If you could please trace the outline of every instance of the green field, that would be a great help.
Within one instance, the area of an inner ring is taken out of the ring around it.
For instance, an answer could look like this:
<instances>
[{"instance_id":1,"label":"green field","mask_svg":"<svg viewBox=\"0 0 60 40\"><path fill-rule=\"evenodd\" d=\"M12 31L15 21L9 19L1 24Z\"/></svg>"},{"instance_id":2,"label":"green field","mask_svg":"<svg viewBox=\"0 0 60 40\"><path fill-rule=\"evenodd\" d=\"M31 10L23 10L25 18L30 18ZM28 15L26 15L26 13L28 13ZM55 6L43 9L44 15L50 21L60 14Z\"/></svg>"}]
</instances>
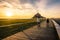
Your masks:
<instances>
[{"instance_id":1,"label":"green field","mask_svg":"<svg viewBox=\"0 0 60 40\"><path fill-rule=\"evenodd\" d=\"M4 27L0 27L0 39L2 39L9 36L21 31L22 31L31 27L35 25L37 25L36 19L9 19L11 20L5 19L1 19L0 21L0 25L3 26L1 25L6 25L18 23L24 23L22 24L9 26ZM41 23L44 19L40 19Z\"/></svg>"},{"instance_id":2,"label":"green field","mask_svg":"<svg viewBox=\"0 0 60 40\"><path fill-rule=\"evenodd\" d=\"M32 22L36 22L36 20L34 19L0 19L0 26L5 25L13 24L18 23L27 23Z\"/></svg>"}]
</instances>

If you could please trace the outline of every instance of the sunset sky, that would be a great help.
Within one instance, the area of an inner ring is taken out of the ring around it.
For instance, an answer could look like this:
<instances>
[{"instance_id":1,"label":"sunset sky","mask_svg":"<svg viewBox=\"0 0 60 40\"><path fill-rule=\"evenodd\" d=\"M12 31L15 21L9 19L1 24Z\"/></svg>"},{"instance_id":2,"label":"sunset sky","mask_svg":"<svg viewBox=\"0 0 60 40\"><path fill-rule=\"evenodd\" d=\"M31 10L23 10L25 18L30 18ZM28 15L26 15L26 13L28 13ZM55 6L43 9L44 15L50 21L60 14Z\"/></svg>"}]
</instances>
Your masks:
<instances>
[{"instance_id":1,"label":"sunset sky","mask_svg":"<svg viewBox=\"0 0 60 40\"><path fill-rule=\"evenodd\" d=\"M60 18L60 0L0 0L0 18L12 18L16 19L15 18L20 19L24 18L23 19L27 18L31 18L38 12L43 16L49 18Z\"/></svg>"}]
</instances>

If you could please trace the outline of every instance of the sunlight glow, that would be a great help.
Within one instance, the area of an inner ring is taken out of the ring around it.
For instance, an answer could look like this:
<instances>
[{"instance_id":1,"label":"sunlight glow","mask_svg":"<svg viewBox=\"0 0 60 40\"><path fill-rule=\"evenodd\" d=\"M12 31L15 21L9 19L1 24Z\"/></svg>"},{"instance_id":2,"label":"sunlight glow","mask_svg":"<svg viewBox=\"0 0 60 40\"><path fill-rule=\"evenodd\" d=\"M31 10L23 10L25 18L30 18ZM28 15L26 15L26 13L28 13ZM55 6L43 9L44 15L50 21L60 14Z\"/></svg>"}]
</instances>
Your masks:
<instances>
[{"instance_id":1,"label":"sunlight glow","mask_svg":"<svg viewBox=\"0 0 60 40\"><path fill-rule=\"evenodd\" d=\"M12 16L13 14L11 10L12 9L6 9L6 16Z\"/></svg>"},{"instance_id":2,"label":"sunlight glow","mask_svg":"<svg viewBox=\"0 0 60 40\"><path fill-rule=\"evenodd\" d=\"M6 16L12 16L12 14L8 12L7 11Z\"/></svg>"}]
</instances>

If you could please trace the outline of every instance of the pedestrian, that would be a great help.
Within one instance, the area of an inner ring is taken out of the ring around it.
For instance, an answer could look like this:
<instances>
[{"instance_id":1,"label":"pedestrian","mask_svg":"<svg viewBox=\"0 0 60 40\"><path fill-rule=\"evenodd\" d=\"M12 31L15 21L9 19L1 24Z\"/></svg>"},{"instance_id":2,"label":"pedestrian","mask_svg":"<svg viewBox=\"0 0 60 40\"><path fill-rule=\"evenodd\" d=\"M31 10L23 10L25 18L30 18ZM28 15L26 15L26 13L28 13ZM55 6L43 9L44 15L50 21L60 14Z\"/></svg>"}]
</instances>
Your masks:
<instances>
[{"instance_id":1,"label":"pedestrian","mask_svg":"<svg viewBox=\"0 0 60 40\"><path fill-rule=\"evenodd\" d=\"M38 29L40 28L40 18L37 17L37 21Z\"/></svg>"},{"instance_id":2,"label":"pedestrian","mask_svg":"<svg viewBox=\"0 0 60 40\"><path fill-rule=\"evenodd\" d=\"M37 20L37 24L40 24L40 21L38 17Z\"/></svg>"},{"instance_id":3,"label":"pedestrian","mask_svg":"<svg viewBox=\"0 0 60 40\"><path fill-rule=\"evenodd\" d=\"M49 19L47 19L47 27L49 27Z\"/></svg>"}]
</instances>

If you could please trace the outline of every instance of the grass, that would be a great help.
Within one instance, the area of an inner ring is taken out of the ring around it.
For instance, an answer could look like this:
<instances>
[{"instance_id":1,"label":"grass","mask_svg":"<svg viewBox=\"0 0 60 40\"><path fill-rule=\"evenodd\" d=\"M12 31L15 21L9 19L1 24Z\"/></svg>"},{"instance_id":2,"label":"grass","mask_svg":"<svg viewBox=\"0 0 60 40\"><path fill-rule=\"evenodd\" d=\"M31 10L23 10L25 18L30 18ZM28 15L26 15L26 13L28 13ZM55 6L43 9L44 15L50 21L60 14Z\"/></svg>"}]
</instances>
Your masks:
<instances>
[{"instance_id":1,"label":"grass","mask_svg":"<svg viewBox=\"0 0 60 40\"><path fill-rule=\"evenodd\" d=\"M18 28L17 25L13 27L1 27L0 30L0 38L4 38L8 36L12 35L16 33L24 30L31 27L32 26L36 25L36 23L34 22L30 23L24 24L21 25L18 25Z\"/></svg>"},{"instance_id":2,"label":"grass","mask_svg":"<svg viewBox=\"0 0 60 40\"><path fill-rule=\"evenodd\" d=\"M18 23L24 23L35 22L37 20L33 19L0 19L0 26L5 25L13 24Z\"/></svg>"}]
</instances>

